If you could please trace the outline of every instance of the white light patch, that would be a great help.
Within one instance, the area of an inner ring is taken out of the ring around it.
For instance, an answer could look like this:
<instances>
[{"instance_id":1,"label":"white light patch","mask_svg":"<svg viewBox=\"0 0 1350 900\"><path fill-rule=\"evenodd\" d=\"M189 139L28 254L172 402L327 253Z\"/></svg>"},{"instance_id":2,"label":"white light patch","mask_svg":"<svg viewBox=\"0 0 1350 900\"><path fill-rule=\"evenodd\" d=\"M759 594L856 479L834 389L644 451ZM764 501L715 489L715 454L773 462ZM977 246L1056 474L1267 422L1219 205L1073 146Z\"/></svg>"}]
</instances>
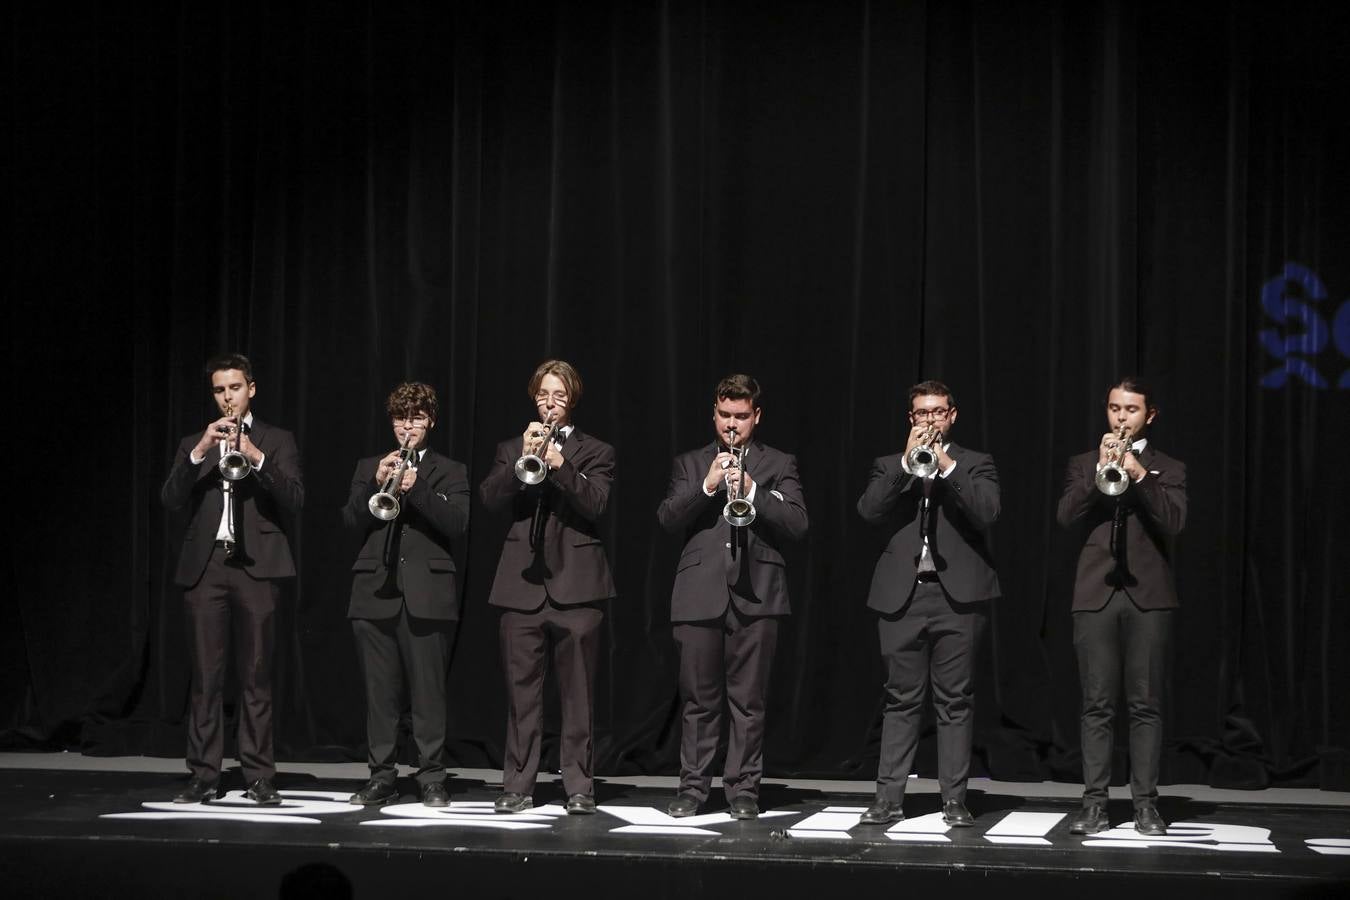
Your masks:
<instances>
[{"instance_id":1,"label":"white light patch","mask_svg":"<svg viewBox=\"0 0 1350 900\"><path fill-rule=\"evenodd\" d=\"M457 821L468 820L514 821L524 823L552 823L557 816L543 808L522 813L506 814L495 813L491 802L484 803L468 802L463 804L453 803L446 807L428 807L418 802L383 806L380 811L382 815L396 818L437 820L452 819Z\"/></svg>"},{"instance_id":2,"label":"white light patch","mask_svg":"<svg viewBox=\"0 0 1350 900\"><path fill-rule=\"evenodd\" d=\"M1311 850L1322 855L1345 856L1350 856L1350 839L1309 839L1305 842Z\"/></svg>"},{"instance_id":3,"label":"white light patch","mask_svg":"<svg viewBox=\"0 0 1350 900\"><path fill-rule=\"evenodd\" d=\"M717 835L718 833L705 830L708 826L721 825L736 821L728 813L722 812L678 818L652 807L603 805L597 809L625 821L629 825L611 829L610 833L638 834L697 835ZM759 818L763 819L795 815L792 811L769 810L761 813ZM636 829L659 829L655 830L640 830Z\"/></svg>"},{"instance_id":4,"label":"white light patch","mask_svg":"<svg viewBox=\"0 0 1350 900\"><path fill-rule=\"evenodd\" d=\"M607 833L614 834L689 836L720 836L719 832L697 827L689 827L650 825L627 825L612 829Z\"/></svg>"},{"instance_id":5,"label":"white light patch","mask_svg":"<svg viewBox=\"0 0 1350 900\"><path fill-rule=\"evenodd\" d=\"M1082 841L1084 847L1136 849L1172 847L1235 853L1280 853L1278 849L1270 840L1270 830L1254 826L1208 823L1180 822L1169 826L1164 836L1150 836L1139 834L1131 824L1123 824L1092 839Z\"/></svg>"},{"instance_id":6,"label":"white light patch","mask_svg":"<svg viewBox=\"0 0 1350 900\"><path fill-rule=\"evenodd\" d=\"M1066 814L1062 813L1013 811L1005 816L985 833L984 838L991 843L1014 845L1050 845L1050 841L1043 836L1065 818Z\"/></svg>"},{"instance_id":7,"label":"white light patch","mask_svg":"<svg viewBox=\"0 0 1350 900\"><path fill-rule=\"evenodd\" d=\"M867 807L828 807L799 822L789 829L789 834L794 837L845 839L852 839L848 831L859 824L861 815Z\"/></svg>"},{"instance_id":8,"label":"white light patch","mask_svg":"<svg viewBox=\"0 0 1350 900\"><path fill-rule=\"evenodd\" d=\"M121 813L102 815L98 818L109 819L153 821L227 821L270 824L322 824L319 819L297 816L285 816L238 812L206 812L188 814L165 812Z\"/></svg>"},{"instance_id":9,"label":"white light patch","mask_svg":"<svg viewBox=\"0 0 1350 900\"><path fill-rule=\"evenodd\" d=\"M496 818L489 818L482 816L445 816L440 818L394 818L363 821L360 825L390 828L427 828L450 827L513 831L519 831L545 829L552 827L550 819L548 823L510 821L516 817L501 816Z\"/></svg>"}]
</instances>

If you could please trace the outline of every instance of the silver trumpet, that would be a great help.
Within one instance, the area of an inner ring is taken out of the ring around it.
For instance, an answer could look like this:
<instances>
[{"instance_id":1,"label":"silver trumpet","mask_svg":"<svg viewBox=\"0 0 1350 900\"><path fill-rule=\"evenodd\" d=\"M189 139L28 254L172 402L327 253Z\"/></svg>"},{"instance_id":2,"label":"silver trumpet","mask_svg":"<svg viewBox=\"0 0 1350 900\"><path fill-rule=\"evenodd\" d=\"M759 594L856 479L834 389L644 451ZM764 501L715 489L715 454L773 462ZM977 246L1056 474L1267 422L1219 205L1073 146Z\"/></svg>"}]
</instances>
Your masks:
<instances>
[{"instance_id":1,"label":"silver trumpet","mask_svg":"<svg viewBox=\"0 0 1350 900\"><path fill-rule=\"evenodd\" d=\"M547 476L550 469L545 457L549 444L555 440L558 432L556 421L558 417L557 411L552 411L543 424L547 430L543 432L534 432L531 436L543 439L534 452L524 454L516 461L514 469L515 477L521 482L527 485L540 484Z\"/></svg>"},{"instance_id":2,"label":"silver trumpet","mask_svg":"<svg viewBox=\"0 0 1350 900\"><path fill-rule=\"evenodd\" d=\"M726 522L735 527L746 527L753 523L756 517L756 510L752 502L744 496L745 467L745 459L747 448L733 445L737 434L734 429L728 428L725 433L729 450L736 457L737 478L726 477L728 500L722 514Z\"/></svg>"},{"instance_id":3,"label":"silver trumpet","mask_svg":"<svg viewBox=\"0 0 1350 900\"><path fill-rule=\"evenodd\" d=\"M232 404L227 403L225 412L226 416L234 418L234 445L230 447L230 439L228 435L221 440L222 454L217 467L223 479L232 482L239 481L247 477L253 470L252 465L240 449L243 425L241 417L233 417Z\"/></svg>"},{"instance_id":4,"label":"silver trumpet","mask_svg":"<svg viewBox=\"0 0 1350 900\"><path fill-rule=\"evenodd\" d=\"M414 459L416 451L412 447L413 436L409 434L405 439L404 445L400 449L400 455L398 461L379 491L368 500L368 508L372 515L382 521L389 521L397 518L401 510L400 496L403 475Z\"/></svg>"},{"instance_id":5,"label":"silver trumpet","mask_svg":"<svg viewBox=\"0 0 1350 900\"><path fill-rule=\"evenodd\" d=\"M937 455L933 445L940 438L940 433L936 426L930 423L920 442L909 451L907 461L910 472L915 476L921 478L926 478L936 472L938 466Z\"/></svg>"},{"instance_id":6,"label":"silver trumpet","mask_svg":"<svg viewBox=\"0 0 1350 900\"><path fill-rule=\"evenodd\" d=\"M1108 462L1100 467L1095 476L1095 483L1097 490L1108 496L1117 496L1125 492L1129 487L1130 479L1123 466L1124 455L1129 449L1131 445L1128 439L1128 429L1123 425L1118 428L1116 443L1108 447Z\"/></svg>"}]
</instances>

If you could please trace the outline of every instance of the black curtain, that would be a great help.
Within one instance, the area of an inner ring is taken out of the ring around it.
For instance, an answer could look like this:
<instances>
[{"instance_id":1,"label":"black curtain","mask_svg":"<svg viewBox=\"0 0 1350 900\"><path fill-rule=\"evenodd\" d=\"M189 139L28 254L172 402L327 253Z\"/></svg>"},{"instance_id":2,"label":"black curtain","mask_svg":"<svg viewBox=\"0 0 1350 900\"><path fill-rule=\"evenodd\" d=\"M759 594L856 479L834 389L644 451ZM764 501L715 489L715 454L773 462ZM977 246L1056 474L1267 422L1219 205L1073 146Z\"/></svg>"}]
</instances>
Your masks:
<instances>
[{"instance_id":1,"label":"black curtain","mask_svg":"<svg viewBox=\"0 0 1350 900\"><path fill-rule=\"evenodd\" d=\"M257 414L297 432L308 492L276 655L280 758L363 759L362 695L345 609L354 547L338 526L353 461L393 447L382 399L403 378L433 383L445 410L432 442L483 478L495 443L528 421L527 376L544 357L569 358L587 381L577 421L618 448L620 468L606 531L620 595L611 605L597 707L600 773L675 772L678 719L667 601L678 547L655 526L673 454L711 439L709 391L723 373L749 371L765 385L763 438L799 456L813 530L790 563L795 611L776 660L767 742L769 773L872 777L879 729L881 671L864 595L881 541L854 513L871 458L901 447L906 386L926 376L951 384L961 411L956 440L995 454L1004 492L995 543L1005 594L995 605L978 693L977 769L1002 778L1077 780L1077 681L1067 608L1074 551L1052 521L1065 459L1103 431L1103 390L1117 375L1141 371L1158 385L1157 445L1189 463L1190 518L1177 555L1181 608L1163 779L1224 785L1315 782L1350 749L1347 583L1350 360L1350 188L1336 152L1350 146L1346 107L1350 18L1339 4L1060 2L570 2L417 4L148 3L85 14L22 7L10 12L10 340L11 590L0 624L0 746L78 747L91 754L181 754L187 680L179 593L169 584L182 526L156 500L175 440L211 418L201 362L221 349L248 352L258 369ZM451 674L452 754L457 765L499 765L504 703L489 588L504 527L476 506L463 557L465 611Z\"/></svg>"}]
</instances>

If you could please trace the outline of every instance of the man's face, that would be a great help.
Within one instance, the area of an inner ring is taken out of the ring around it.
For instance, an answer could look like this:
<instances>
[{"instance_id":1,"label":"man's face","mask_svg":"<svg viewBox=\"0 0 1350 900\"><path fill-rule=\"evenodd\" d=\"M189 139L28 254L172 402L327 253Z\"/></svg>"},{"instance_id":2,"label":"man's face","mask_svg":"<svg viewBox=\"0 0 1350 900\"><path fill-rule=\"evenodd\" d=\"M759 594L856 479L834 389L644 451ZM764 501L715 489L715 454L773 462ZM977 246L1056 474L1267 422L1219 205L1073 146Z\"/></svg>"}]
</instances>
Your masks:
<instances>
[{"instance_id":1,"label":"man's face","mask_svg":"<svg viewBox=\"0 0 1350 900\"><path fill-rule=\"evenodd\" d=\"M547 374L542 379L534 397L540 422L547 422L551 414L554 424L560 427L569 424L571 400L566 384L557 375Z\"/></svg>"},{"instance_id":2,"label":"man's face","mask_svg":"<svg viewBox=\"0 0 1350 900\"><path fill-rule=\"evenodd\" d=\"M720 440L730 446L743 446L747 444L760 418L761 410L752 408L752 401L748 398L735 399L724 398L718 400L714 407L713 424ZM727 432L729 428L736 432L729 438Z\"/></svg>"},{"instance_id":3,"label":"man's face","mask_svg":"<svg viewBox=\"0 0 1350 900\"><path fill-rule=\"evenodd\" d=\"M430 430L434 427L434 421L424 410L417 413L405 416L396 415L391 417L392 428L395 439L400 447L405 446L411 437L411 448L419 451L425 447L428 439Z\"/></svg>"},{"instance_id":4,"label":"man's face","mask_svg":"<svg viewBox=\"0 0 1350 900\"><path fill-rule=\"evenodd\" d=\"M1152 422L1156 415L1156 410L1148 407L1145 395L1130 392L1118 387L1110 391L1106 406L1109 429L1114 432L1125 426L1128 436L1136 440L1141 437L1146 427Z\"/></svg>"},{"instance_id":5,"label":"man's face","mask_svg":"<svg viewBox=\"0 0 1350 900\"><path fill-rule=\"evenodd\" d=\"M941 440L945 443L948 434L957 417L957 410L950 402L950 398L944 395L921 395L913 398L909 418L911 425L932 425L938 429Z\"/></svg>"},{"instance_id":6,"label":"man's face","mask_svg":"<svg viewBox=\"0 0 1350 900\"><path fill-rule=\"evenodd\" d=\"M227 369L214 371L211 376L212 395L222 416L227 415L243 417L248 413L251 399L256 393L256 384L247 381L244 373L237 369Z\"/></svg>"}]
</instances>

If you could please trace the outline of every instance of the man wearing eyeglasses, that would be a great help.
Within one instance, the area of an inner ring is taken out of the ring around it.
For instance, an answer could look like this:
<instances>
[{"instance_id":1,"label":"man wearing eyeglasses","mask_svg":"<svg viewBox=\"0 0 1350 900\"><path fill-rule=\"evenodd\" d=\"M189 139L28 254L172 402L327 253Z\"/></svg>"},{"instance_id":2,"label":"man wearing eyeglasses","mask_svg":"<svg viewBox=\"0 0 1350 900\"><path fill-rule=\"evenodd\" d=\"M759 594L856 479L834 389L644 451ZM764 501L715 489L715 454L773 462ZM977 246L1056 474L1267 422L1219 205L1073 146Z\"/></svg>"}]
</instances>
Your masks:
<instances>
[{"instance_id":1,"label":"man wearing eyeglasses","mask_svg":"<svg viewBox=\"0 0 1350 900\"><path fill-rule=\"evenodd\" d=\"M499 637L508 698L507 732L504 749L503 791L493 805L496 813L520 813L531 809L543 738L543 687L550 650L561 702L562 725L559 758L568 814L587 815L596 813L593 778L593 701L605 604L616 592L599 529L614 477L615 456L613 447L576 427L572 417L584 390L579 372L564 360L548 360L538 366L527 385L538 418L528 423L522 435L499 443L492 467L479 489L487 510L511 515L488 603L501 610Z\"/></svg>"},{"instance_id":2,"label":"man wearing eyeglasses","mask_svg":"<svg viewBox=\"0 0 1350 900\"><path fill-rule=\"evenodd\" d=\"M427 447L438 413L438 396L430 385L414 382L397 385L386 401L394 439L401 449L357 462L343 516L344 527L362 540L355 564L348 612L364 676L366 699L369 782L349 799L353 805L380 805L398 797L396 748L405 682L410 703L413 736L418 752L417 779L422 804L442 808L449 803L445 786L446 682L454 629L459 613L453 545L465 534L469 515L469 491L466 466Z\"/></svg>"},{"instance_id":3,"label":"man wearing eyeglasses","mask_svg":"<svg viewBox=\"0 0 1350 900\"><path fill-rule=\"evenodd\" d=\"M904 452L877 458L857 507L862 519L889 532L890 538L875 567L867 605L878 613L878 629L886 679L882 735L875 801L861 816L862 824L884 824L903 820L903 796L918 742L923 698L931 683L937 725L938 765L944 822L955 827L975 824L965 802L973 729L974 665L991 600L1001 594L987 535L1000 513L999 481L992 457L951 443L949 434L958 416L952 391L939 381L924 381L909 389L909 434ZM931 475L913 471L921 462L931 462Z\"/></svg>"}]
</instances>

